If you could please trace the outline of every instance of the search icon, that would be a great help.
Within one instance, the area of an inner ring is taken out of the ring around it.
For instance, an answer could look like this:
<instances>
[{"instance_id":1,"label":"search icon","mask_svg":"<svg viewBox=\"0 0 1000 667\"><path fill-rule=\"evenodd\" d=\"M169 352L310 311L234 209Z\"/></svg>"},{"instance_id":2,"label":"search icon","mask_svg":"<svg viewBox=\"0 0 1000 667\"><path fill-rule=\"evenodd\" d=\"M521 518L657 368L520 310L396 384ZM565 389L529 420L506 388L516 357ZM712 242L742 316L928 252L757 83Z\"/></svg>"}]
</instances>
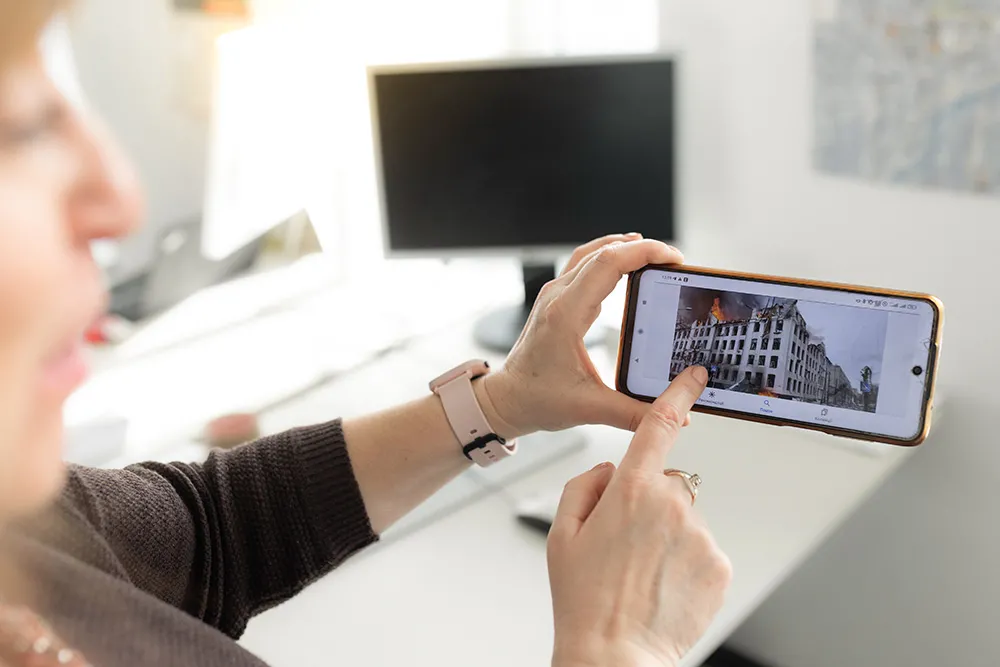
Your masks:
<instances>
[{"instance_id":1,"label":"search icon","mask_svg":"<svg viewBox=\"0 0 1000 667\"><path fill-rule=\"evenodd\" d=\"M764 405L770 407L770 404L768 399L765 399L764 401Z\"/></svg>"}]
</instances>

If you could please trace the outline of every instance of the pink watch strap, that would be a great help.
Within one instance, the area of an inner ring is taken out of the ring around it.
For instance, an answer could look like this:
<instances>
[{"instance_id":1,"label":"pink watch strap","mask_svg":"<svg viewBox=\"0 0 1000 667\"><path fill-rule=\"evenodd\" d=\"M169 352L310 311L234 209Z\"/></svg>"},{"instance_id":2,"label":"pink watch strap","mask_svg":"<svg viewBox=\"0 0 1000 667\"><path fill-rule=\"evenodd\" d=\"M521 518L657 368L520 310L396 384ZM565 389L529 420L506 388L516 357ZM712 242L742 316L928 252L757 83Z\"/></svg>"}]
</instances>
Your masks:
<instances>
[{"instance_id":1,"label":"pink watch strap","mask_svg":"<svg viewBox=\"0 0 1000 667\"><path fill-rule=\"evenodd\" d=\"M488 373L490 368L485 361L472 361L456 368L430 383L431 390L439 396L452 429L463 448L465 455L481 467L487 467L514 454L517 447L515 442L508 443L498 436L488 422L480 406L472 385L473 380Z\"/></svg>"}]
</instances>

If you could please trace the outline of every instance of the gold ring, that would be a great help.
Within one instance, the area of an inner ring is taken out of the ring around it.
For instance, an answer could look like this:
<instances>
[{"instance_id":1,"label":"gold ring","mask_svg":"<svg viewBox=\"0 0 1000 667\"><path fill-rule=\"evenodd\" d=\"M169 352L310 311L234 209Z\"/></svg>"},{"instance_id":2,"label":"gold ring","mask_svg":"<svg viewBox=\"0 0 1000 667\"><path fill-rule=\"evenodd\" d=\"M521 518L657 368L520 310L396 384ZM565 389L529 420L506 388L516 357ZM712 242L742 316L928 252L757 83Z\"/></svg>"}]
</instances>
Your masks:
<instances>
[{"instance_id":1,"label":"gold ring","mask_svg":"<svg viewBox=\"0 0 1000 667\"><path fill-rule=\"evenodd\" d=\"M677 469L664 469L663 474L667 476L673 476L680 477L684 482L691 496L692 506L697 498L702 481L701 477L697 474L693 474Z\"/></svg>"}]
</instances>

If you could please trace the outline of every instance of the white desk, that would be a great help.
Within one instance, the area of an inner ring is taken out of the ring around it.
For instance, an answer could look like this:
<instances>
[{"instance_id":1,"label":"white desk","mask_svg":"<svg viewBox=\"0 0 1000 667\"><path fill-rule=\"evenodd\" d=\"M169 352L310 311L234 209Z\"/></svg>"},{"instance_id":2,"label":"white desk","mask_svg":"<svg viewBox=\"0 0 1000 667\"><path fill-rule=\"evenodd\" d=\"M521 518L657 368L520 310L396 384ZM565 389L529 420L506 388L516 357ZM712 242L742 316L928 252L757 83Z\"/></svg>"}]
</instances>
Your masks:
<instances>
[{"instance_id":1,"label":"white desk","mask_svg":"<svg viewBox=\"0 0 1000 667\"><path fill-rule=\"evenodd\" d=\"M378 545L291 602L253 621L242 643L277 667L347 665L499 666L547 664L553 640L543 537L515 521L511 508L515 501L560 488L569 478L604 460L619 461L629 436L603 427L579 429L589 442L585 448L488 495L473 475L461 478L444 492L443 504L464 497L469 505L419 530ZM734 564L735 579L728 601L713 628L684 664L698 666L832 530L909 454L903 449L855 444L820 435L696 415L670 463L700 473L706 481L698 505ZM401 394L417 395L433 370L476 353L463 331L422 342L408 353L408 361L397 365L391 357L316 396L321 405L346 405L348 410L369 402L392 402L375 390L391 374ZM503 618L511 630L506 638L485 648L476 636L484 618ZM313 415L317 403L308 400L271 416L277 422L296 423ZM598 365L609 372L611 355L598 355ZM320 652L315 649L315 637L328 638ZM539 441L529 445L537 451L546 443Z\"/></svg>"},{"instance_id":2,"label":"white desk","mask_svg":"<svg viewBox=\"0 0 1000 667\"><path fill-rule=\"evenodd\" d=\"M573 476L604 460L619 461L629 436L595 426L574 432L588 444L536 471L524 471L524 464L545 456L545 437L524 443L524 454L486 478L473 472L458 479L375 546L293 600L253 621L242 643L277 667L348 665L522 666L548 664L552 638L544 538L515 521L511 506L519 499L552 492ZM437 307L423 322L429 330L451 319L447 331L411 341L406 347L355 370L327 334L351 321L352 304L331 304L329 321L316 320L316 304L126 365L123 359L106 359L77 410L84 415L89 404L111 399L133 421L127 453L118 463L141 458L192 458L201 454L192 437L203 420L223 410L269 405L278 392L334 374L337 379L263 413L265 432L371 411L424 394L427 380L457 361L482 354L473 347L460 305L466 296L488 294L487 303L517 297L517 276L513 271L500 281L495 273L485 284L439 273L385 298L416 298ZM729 599L713 627L685 664L697 666L909 454L903 449L855 444L821 435L696 415L670 463L701 474L706 481L698 505L734 564L735 578ZM504 639L484 647L476 632L486 618L503 618L510 630ZM597 367L609 375L614 355L597 352ZM203 377L194 396L178 393L194 377ZM428 300L426 289L445 284L451 291ZM277 339L293 349L288 359L281 344L259 349L263 342ZM260 394L252 381L256 376L269 389ZM247 369L247 348L258 350ZM166 406L174 411L165 419L161 413Z\"/></svg>"}]
</instances>

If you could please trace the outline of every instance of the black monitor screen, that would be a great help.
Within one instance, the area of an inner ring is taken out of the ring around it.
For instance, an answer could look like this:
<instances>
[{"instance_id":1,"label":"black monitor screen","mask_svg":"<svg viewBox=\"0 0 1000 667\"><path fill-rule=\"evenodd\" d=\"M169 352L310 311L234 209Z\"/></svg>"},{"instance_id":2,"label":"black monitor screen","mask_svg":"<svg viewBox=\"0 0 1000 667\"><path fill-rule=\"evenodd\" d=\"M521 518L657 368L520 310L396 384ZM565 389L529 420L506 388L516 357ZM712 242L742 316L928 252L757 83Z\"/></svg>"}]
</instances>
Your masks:
<instances>
[{"instance_id":1,"label":"black monitor screen","mask_svg":"<svg viewBox=\"0 0 1000 667\"><path fill-rule=\"evenodd\" d=\"M674 74L671 60L657 60L510 66L487 69L432 69L375 72L373 80L384 210L391 251L416 251L573 245L608 233L638 231L649 238L674 239Z\"/></svg>"}]
</instances>

